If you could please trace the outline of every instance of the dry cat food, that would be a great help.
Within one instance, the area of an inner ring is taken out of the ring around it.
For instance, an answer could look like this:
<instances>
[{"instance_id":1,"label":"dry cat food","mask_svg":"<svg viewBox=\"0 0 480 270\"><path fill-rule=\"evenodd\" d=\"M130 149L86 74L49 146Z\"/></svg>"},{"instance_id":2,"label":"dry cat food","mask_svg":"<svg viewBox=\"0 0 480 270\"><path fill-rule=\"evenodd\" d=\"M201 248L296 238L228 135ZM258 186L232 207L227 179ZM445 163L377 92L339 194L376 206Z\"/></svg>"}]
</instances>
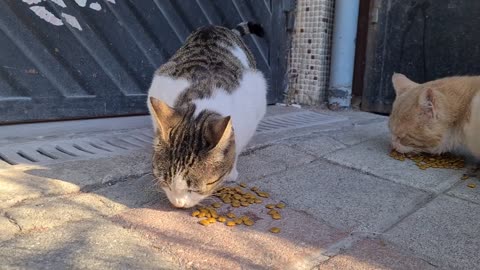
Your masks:
<instances>
[{"instance_id":1,"label":"dry cat food","mask_svg":"<svg viewBox=\"0 0 480 270\"><path fill-rule=\"evenodd\" d=\"M415 162L415 163L420 169L425 170L428 168L438 168L453 169L457 170L465 168L465 162L464 158L456 156L449 154L435 155L423 153L419 154L403 154L393 150L390 153L390 157L402 161L409 159ZM465 181L471 177L467 174L463 174L460 179ZM470 188L475 188L476 184L472 183L466 186Z\"/></svg>"},{"instance_id":2,"label":"dry cat food","mask_svg":"<svg viewBox=\"0 0 480 270\"><path fill-rule=\"evenodd\" d=\"M269 231L273 233L279 233L281 231L280 228L276 227L272 227Z\"/></svg>"},{"instance_id":3,"label":"dry cat food","mask_svg":"<svg viewBox=\"0 0 480 270\"><path fill-rule=\"evenodd\" d=\"M208 226L214 223L222 223L230 227L238 226L239 225L252 226L256 223L251 218L245 215L239 216L232 212L227 212L223 214L219 214L217 211L223 206L221 204L230 206L234 208L245 207L255 204L262 204L263 202L262 198L269 198L270 194L262 191L257 187L248 188L247 184L242 182L236 186L227 186L220 189L213 195L222 201L220 202L215 202L208 206L200 206L190 214L194 217L201 219L198 223L204 226ZM286 207L285 203L281 202L274 204L271 203L264 206L269 209L268 214L274 220L278 220L282 218L279 210ZM273 233L279 233L281 229L274 227L268 230Z\"/></svg>"},{"instance_id":4,"label":"dry cat food","mask_svg":"<svg viewBox=\"0 0 480 270\"><path fill-rule=\"evenodd\" d=\"M393 150L390 153L390 157L391 157L397 160L403 161L407 159L414 161L417 167L423 170L431 168L460 169L465 168L465 160L461 157L455 156L451 154L434 155L425 153L413 154L403 154Z\"/></svg>"}]
</instances>

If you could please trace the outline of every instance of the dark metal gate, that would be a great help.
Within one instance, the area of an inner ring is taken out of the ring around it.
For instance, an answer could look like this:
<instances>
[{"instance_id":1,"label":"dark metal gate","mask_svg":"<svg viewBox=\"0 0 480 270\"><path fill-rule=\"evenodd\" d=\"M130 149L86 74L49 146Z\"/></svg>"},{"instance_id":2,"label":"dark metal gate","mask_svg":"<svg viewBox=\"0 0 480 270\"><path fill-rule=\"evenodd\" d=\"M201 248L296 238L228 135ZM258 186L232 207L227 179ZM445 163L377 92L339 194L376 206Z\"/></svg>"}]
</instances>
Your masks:
<instances>
[{"instance_id":1,"label":"dark metal gate","mask_svg":"<svg viewBox=\"0 0 480 270\"><path fill-rule=\"evenodd\" d=\"M403 73L417 82L424 82L443 77L455 75L480 74L480 27L480 1L439 0L406 1L402 0L375 0L371 9L371 18L368 43L366 70L362 104L363 110L389 114L395 95L391 81L392 72Z\"/></svg>"},{"instance_id":2,"label":"dark metal gate","mask_svg":"<svg viewBox=\"0 0 480 270\"><path fill-rule=\"evenodd\" d=\"M266 38L246 37L247 43L255 55L259 67L269 79L271 89L268 95L269 104L281 100L286 79L287 23L288 11L292 9L294 0L93 0L5 0L0 5L0 124L10 123L141 114L146 113L146 95L154 70L165 61L178 49L189 34L199 26L214 24L232 27L241 21L252 20L263 24L266 31Z\"/></svg>"}]
</instances>

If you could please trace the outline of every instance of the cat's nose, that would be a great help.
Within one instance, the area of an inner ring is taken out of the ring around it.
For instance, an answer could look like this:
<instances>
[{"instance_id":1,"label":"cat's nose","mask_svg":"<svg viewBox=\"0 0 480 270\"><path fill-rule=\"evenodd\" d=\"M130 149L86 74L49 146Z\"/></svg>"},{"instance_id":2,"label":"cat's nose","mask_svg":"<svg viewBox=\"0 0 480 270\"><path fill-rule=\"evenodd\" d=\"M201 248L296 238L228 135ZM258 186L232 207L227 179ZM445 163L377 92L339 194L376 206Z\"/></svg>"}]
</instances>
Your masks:
<instances>
[{"instance_id":1,"label":"cat's nose","mask_svg":"<svg viewBox=\"0 0 480 270\"><path fill-rule=\"evenodd\" d=\"M178 208L185 208L186 206L186 200L182 199L176 199L172 201L173 206L174 206Z\"/></svg>"}]
</instances>

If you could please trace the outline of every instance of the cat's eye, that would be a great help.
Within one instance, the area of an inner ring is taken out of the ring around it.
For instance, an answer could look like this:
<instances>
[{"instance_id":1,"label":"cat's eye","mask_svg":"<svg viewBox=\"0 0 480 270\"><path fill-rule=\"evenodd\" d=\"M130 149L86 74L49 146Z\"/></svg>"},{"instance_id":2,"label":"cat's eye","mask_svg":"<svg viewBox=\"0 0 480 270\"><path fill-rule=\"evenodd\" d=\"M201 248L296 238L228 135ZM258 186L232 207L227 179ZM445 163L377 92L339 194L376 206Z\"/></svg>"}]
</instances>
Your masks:
<instances>
[{"instance_id":1,"label":"cat's eye","mask_svg":"<svg viewBox=\"0 0 480 270\"><path fill-rule=\"evenodd\" d=\"M221 176L220 178L219 178L216 180L212 182L205 184L208 186L213 185L219 182L222 178Z\"/></svg>"}]
</instances>

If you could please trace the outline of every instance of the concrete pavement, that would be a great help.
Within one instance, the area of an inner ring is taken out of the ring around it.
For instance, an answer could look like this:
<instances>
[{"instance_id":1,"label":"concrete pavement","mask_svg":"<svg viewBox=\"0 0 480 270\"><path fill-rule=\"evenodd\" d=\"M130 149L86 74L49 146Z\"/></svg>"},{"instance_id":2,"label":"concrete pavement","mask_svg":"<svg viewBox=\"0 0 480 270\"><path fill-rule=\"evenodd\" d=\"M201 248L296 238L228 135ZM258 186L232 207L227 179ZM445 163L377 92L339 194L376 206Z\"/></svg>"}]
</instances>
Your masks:
<instances>
[{"instance_id":1,"label":"concrete pavement","mask_svg":"<svg viewBox=\"0 0 480 270\"><path fill-rule=\"evenodd\" d=\"M480 264L478 226L480 222L480 181L476 179L461 180L463 170L432 169L420 170L410 161L402 162L389 158L388 131L385 117L359 112L318 112L339 121L257 134L239 160L239 181L271 193L263 203L243 208L233 208L223 205L218 211L222 213L233 211L238 215L247 215L256 221L252 227L238 226L231 228L219 223L205 227L198 224L198 219L191 216L192 210L173 209L163 194L156 191L150 173L150 148L147 144L116 154L54 162L42 165L26 164L0 167L0 269L281 269L478 269ZM277 221L268 216L265 204L283 201L288 206L280 211L283 218ZM130 134L131 129L148 133L150 128L140 125L112 132L116 137ZM270 107L268 116L299 112L293 108ZM281 228L281 233L273 234L267 230L273 226ZM101 136L111 136L107 131L102 131ZM479 188L466 187L475 182Z\"/></svg>"}]
</instances>

